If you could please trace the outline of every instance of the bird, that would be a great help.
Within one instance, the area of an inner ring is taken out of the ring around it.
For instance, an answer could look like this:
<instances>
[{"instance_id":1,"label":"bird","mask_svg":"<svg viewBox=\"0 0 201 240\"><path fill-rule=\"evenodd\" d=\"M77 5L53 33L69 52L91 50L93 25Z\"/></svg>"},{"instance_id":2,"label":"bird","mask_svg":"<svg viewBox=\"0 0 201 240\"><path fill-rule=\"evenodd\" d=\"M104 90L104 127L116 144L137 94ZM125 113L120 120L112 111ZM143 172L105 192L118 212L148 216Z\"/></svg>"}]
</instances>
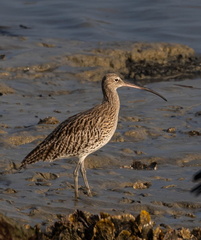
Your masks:
<instances>
[{"instance_id":1,"label":"bird","mask_svg":"<svg viewBox=\"0 0 201 240\"><path fill-rule=\"evenodd\" d=\"M201 183L199 184L198 184L194 187L191 189L191 193L193 193L197 196L201 194ZM196 182L199 180L201 180L201 170L197 172L193 177L193 181Z\"/></svg>"},{"instance_id":2,"label":"bird","mask_svg":"<svg viewBox=\"0 0 201 240\"><path fill-rule=\"evenodd\" d=\"M51 161L63 158L76 157L78 161L73 174L74 176L74 188L75 200L79 199L78 184L79 171L81 172L87 192L88 196L92 196L92 194L87 178L84 162L87 156L101 148L109 142L113 135L117 127L120 104L119 95L118 97L117 89L121 87L128 87L145 90L157 95L166 101L168 100L152 89L137 85L124 80L118 75L115 73L107 73L102 80L102 87L103 99L101 103L88 110L82 112L72 116L62 122L38 145L23 159L19 168L20 170L24 168L28 165L40 161Z\"/></svg>"}]
</instances>

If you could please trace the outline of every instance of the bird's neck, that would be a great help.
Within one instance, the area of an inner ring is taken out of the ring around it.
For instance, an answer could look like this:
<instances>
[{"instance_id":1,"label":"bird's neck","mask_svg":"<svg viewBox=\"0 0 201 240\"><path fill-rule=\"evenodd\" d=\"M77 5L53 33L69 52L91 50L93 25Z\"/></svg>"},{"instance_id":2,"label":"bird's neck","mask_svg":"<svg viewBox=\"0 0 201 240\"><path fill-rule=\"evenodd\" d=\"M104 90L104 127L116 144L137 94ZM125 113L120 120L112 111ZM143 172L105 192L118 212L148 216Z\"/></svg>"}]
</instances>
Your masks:
<instances>
[{"instance_id":1,"label":"bird's neck","mask_svg":"<svg viewBox=\"0 0 201 240\"><path fill-rule=\"evenodd\" d=\"M111 136L112 136L117 127L119 111L120 107L120 102L118 94L116 90L110 90L104 91L103 89L103 101L101 105L100 104L102 111L103 109L101 118L105 118L106 116L106 125L108 124L113 127L111 127Z\"/></svg>"},{"instance_id":2,"label":"bird's neck","mask_svg":"<svg viewBox=\"0 0 201 240\"><path fill-rule=\"evenodd\" d=\"M120 106L120 102L118 94L116 90L110 90L108 89L107 91L103 91L103 103L105 103L109 105L111 105L112 108L116 108L117 111L119 111Z\"/></svg>"}]
</instances>

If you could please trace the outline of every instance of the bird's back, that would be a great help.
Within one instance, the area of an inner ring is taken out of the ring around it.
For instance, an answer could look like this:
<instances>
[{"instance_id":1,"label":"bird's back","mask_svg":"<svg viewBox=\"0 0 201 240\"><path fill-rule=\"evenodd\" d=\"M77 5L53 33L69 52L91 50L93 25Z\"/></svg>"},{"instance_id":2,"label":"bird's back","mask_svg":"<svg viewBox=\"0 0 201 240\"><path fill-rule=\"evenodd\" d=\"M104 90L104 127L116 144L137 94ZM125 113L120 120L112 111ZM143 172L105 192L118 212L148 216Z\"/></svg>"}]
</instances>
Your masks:
<instances>
[{"instance_id":1,"label":"bird's back","mask_svg":"<svg viewBox=\"0 0 201 240\"><path fill-rule=\"evenodd\" d=\"M79 157L86 156L91 153L94 152L103 146L109 141L113 134L116 128L118 115L118 109L110 106L106 103L103 103L91 109L81 113L75 115L69 118L63 122L51 133L34 149L25 157L21 164L20 169L27 165L41 160L44 161L51 161L59 158L73 156Z\"/></svg>"}]
</instances>

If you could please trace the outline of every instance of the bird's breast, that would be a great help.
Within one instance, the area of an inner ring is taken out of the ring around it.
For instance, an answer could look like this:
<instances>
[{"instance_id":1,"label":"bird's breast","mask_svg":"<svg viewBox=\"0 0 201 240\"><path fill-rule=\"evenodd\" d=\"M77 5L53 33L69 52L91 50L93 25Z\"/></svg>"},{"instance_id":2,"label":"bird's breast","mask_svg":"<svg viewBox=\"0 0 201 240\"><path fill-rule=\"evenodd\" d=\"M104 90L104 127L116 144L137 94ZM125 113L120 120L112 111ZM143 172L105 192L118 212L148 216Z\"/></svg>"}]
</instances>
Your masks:
<instances>
[{"instance_id":1,"label":"bird's breast","mask_svg":"<svg viewBox=\"0 0 201 240\"><path fill-rule=\"evenodd\" d=\"M87 155L99 149L109 142L115 131L117 126L118 116L118 111L113 108L100 106L94 108L87 112L83 115L81 115L73 122L73 126L71 131L69 131L67 139L68 151L68 155L80 156Z\"/></svg>"}]
</instances>

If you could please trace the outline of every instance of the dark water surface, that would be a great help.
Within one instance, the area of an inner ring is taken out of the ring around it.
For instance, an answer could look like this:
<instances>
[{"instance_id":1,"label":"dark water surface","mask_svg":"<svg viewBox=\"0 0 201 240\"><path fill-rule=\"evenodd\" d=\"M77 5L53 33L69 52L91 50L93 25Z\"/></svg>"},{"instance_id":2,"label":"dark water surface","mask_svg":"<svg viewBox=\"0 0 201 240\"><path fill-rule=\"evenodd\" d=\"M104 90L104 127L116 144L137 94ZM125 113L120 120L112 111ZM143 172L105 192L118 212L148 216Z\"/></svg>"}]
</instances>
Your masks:
<instances>
[{"instance_id":1,"label":"dark water surface","mask_svg":"<svg viewBox=\"0 0 201 240\"><path fill-rule=\"evenodd\" d=\"M184 1L177 0L163 1L148 1L150 0L134 1L130 0L124 1L116 0L118 1L67 1L63 0L33 1L8 0L1 2L0 14L1 18L1 25L9 28L2 31L8 34L25 35L32 39L47 38L86 41L130 41L134 42L138 41L155 42L174 42L186 44L199 51L201 50L200 43L201 15L200 16L201 3L195 0L191 1L184 0Z\"/></svg>"},{"instance_id":2,"label":"dark water surface","mask_svg":"<svg viewBox=\"0 0 201 240\"><path fill-rule=\"evenodd\" d=\"M0 187L0 211L21 221L32 224L43 222L47 224L54 222L58 214L70 214L77 208L96 213L103 211L114 213L130 212L136 215L142 209L149 211L157 224L163 223L175 226L195 227L200 225L200 213L201 205L200 198L196 198L188 192L194 185L191 180L194 173L201 168L201 150L200 146L201 122L201 92L200 78L191 80L150 83L148 87L158 91L169 100L166 102L149 93L128 89L120 89L121 108L118 129L113 139L108 145L91 156L86 162L88 169L87 174L95 197L89 198L81 191L81 200L74 206L73 171L75 166L74 162L62 160L51 163L39 163L31 166L23 173L1 176ZM1 170L8 168L10 162L20 163L27 153L41 141L48 133L54 129L56 125L38 125L38 119L53 116L62 121L73 114L89 108L102 100L100 83L80 81L71 73L69 73L67 64L57 68L52 67L49 71L38 71L34 74L28 69L31 64L48 63L68 53L93 49L96 44L112 45L118 43L119 45L134 42L173 42L186 44L195 49L198 54L201 50L200 40L201 36L201 5L200 1L88 1L68 1L64 0L32 1L7 0L0 3L0 54L6 54L5 60L0 60L0 81L9 86L14 91L1 95L0 112L0 162ZM158 171L139 171L120 167L124 165L130 165L135 158L147 163L158 161ZM138 180L150 182L151 186L147 189L134 189L133 184ZM18 66L23 66L23 71L17 71ZM45 42L50 45L40 45ZM167 129L174 128L172 132ZM74 72L78 71L75 67Z\"/></svg>"}]
</instances>

